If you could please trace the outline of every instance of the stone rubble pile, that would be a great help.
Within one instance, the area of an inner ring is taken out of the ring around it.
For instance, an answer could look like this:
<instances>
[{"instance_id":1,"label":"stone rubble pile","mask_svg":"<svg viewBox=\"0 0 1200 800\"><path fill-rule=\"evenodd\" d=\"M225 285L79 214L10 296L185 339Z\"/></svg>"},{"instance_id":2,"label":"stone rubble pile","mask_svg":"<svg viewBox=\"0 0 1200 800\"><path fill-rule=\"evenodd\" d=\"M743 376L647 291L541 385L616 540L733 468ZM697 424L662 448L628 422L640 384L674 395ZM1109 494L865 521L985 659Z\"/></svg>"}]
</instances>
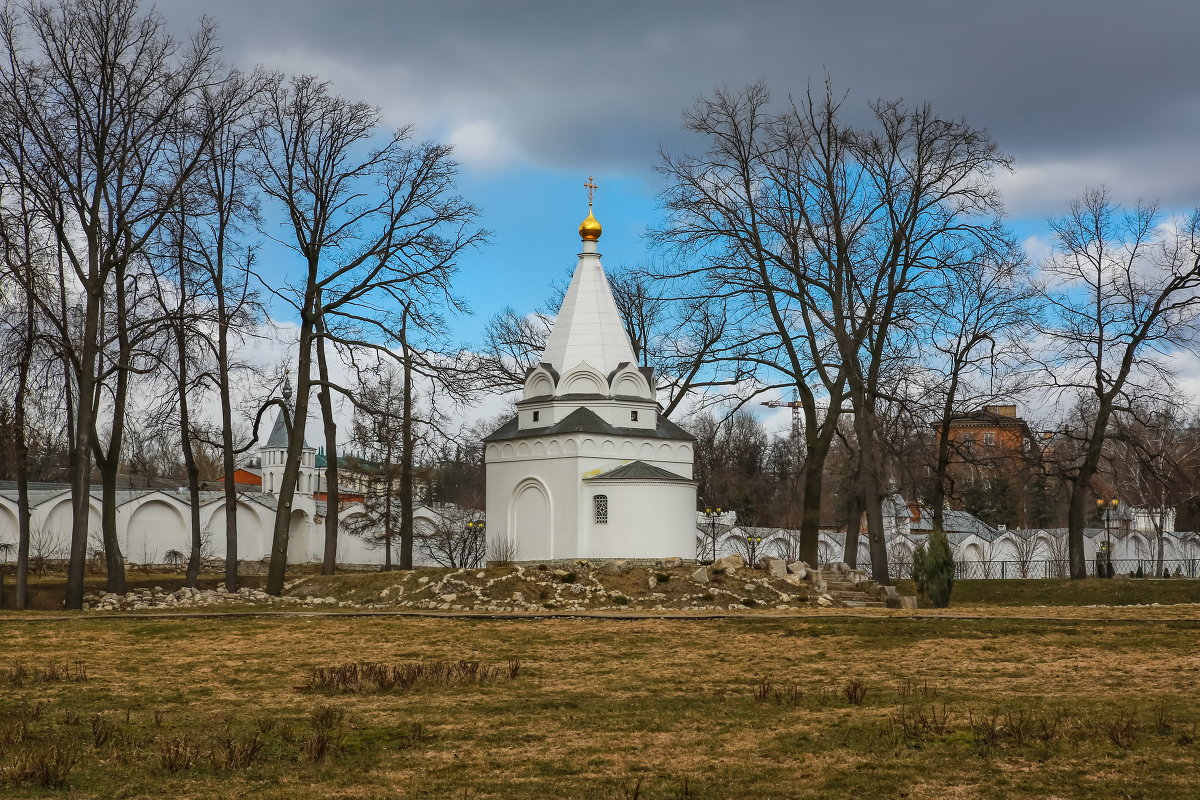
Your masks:
<instances>
[{"instance_id":1,"label":"stone rubble pile","mask_svg":"<svg viewBox=\"0 0 1200 800\"><path fill-rule=\"evenodd\" d=\"M267 605L297 607L351 607L353 603L330 597L325 598L285 596L276 597L257 589L247 587L231 593L220 589L206 589L183 587L173 592L167 592L161 587L156 586L151 589L141 589L130 591L124 594L108 592L90 593L84 596L83 609L95 611L121 611L155 609L197 608L225 605Z\"/></svg>"},{"instance_id":2,"label":"stone rubble pile","mask_svg":"<svg viewBox=\"0 0 1200 800\"><path fill-rule=\"evenodd\" d=\"M787 563L782 559L765 558L751 568L740 555L728 555L708 565L688 565L680 558L661 559L638 576L630 574L638 567L628 560L610 560L597 565L579 560L567 568L515 563L510 569L490 571L465 568L435 575L397 575L397 583L355 598L362 586L347 590L347 598L304 596L305 577L285 583L285 596L276 597L250 587L232 593L219 589L182 588L170 593L158 587L119 594L102 592L85 595L84 609L96 611L126 611L237 606L284 607L299 610L307 608L404 609L452 611L542 613L553 611L679 610L706 612L766 608L785 610L813 606L916 608L914 599L900 597L892 586L876 586L863 572L838 563L817 570L802 561Z\"/></svg>"}]
</instances>

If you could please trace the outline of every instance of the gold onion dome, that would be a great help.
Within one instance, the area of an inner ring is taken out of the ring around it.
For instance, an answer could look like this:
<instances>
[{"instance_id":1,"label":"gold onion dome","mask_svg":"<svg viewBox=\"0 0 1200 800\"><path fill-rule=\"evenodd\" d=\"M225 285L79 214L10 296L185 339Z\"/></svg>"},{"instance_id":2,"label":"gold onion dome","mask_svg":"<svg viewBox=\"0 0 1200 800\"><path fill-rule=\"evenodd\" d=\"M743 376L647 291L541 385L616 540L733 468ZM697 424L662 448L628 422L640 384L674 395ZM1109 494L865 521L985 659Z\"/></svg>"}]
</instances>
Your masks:
<instances>
[{"instance_id":1,"label":"gold onion dome","mask_svg":"<svg viewBox=\"0 0 1200 800\"><path fill-rule=\"evenodd\" d=\"M582 240L587 241L596 241L600 238L603 228L592 212L590 204L588 217L579 225L579 234Z\"/></svg>"}]
</instances>

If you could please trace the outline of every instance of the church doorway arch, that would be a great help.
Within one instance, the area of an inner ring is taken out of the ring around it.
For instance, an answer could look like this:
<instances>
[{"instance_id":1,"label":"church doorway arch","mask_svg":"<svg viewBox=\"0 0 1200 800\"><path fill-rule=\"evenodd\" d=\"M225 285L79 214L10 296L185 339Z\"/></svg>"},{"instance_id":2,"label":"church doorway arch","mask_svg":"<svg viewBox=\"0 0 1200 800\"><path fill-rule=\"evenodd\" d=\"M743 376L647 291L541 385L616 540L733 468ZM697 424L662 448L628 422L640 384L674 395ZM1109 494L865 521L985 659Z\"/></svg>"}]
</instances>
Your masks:
<instances>
[{"instance_id":1,"label":"church doorway arch","mask_svg":"<svg viewBox=\"0 0 1200 800\"><path fill-rule=\"evenodd\" d=\"M551 538L551 511L549 495L542 483L535 479L528 479L518 485L514 492L513 501L511 505L512 513L509 528L518 548L517 558L553 558Z\"/></svg>"}]
</instances>

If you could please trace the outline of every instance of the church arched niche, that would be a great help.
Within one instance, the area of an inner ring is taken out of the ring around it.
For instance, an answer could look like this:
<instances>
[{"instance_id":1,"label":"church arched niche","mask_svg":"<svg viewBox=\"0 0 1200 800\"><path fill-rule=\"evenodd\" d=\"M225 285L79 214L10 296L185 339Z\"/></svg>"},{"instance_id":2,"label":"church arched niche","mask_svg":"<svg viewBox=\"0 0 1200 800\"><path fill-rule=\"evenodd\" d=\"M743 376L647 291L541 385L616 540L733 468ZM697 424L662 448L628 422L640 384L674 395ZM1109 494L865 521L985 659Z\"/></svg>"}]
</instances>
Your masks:
<instances>
[{"instance_id":1,"label":"church arched niche","mask_svg":"<svg viewBox=\"0 0 1200 800\"><path fill-rule=\"evenodd\" d=\"M521 442L517 448L517 456L521 458L527 458L530 454L530 448L527 442Z\"/></svg>"},{"instance_id":2,"label":"church arched niche","mask_svg":"<svg viewBox=\"0 0 1200 800\"><path fill-rule=\"evenodd\" d=\"M502 454L504 458L508 459L513 458L515 454L515 450L511 444L505 444L503 447Z\"/></svg>"},{"instance_id":3,"label":"church arched niche","mask_svg":"<svg viewBox=\"0 0 1200 800\"><path fill-rule=\"evenodd\" d=\"M600 395L607 395L607 381L598 371L592 368L585 363L576 367L564 376L561 383L561 394L572 395L577 394Z\"/></svg>"},{"instance_id":4,"label":"church arched niche","mask_svg":"<svg viewBox=\"0 0 1200 800\"><path fill-rule=\"evenodd\" d=\"M310 551L310 542L311 526L308 514L302 510L293 510L290 520L287 559L288 564L296 564L308 562L312 555Z\"/></svg>"},{"instance_id":5,"label":"church arched niche","mask_svg":"<svg viewBox=\"0 0 1200 800\"><path fill-rule=\"evenodd\" d=\"M543 442L539 441L534 443L532 450L532 456L536 458L544 457L546 454L546 448Z\"/></svg>"},{"instance_id":6,"label":"church arched niche","mask_svg":"<svg viewBox=\"0 0 1200 800\"><path fill-rule=\"evenodd\" d=\"M560 442L556 440L552 440L548 445L547 454L550 456L558 456L562 454L562 446Z\"/></svg>"},{"instance_id":7,"label":"church arched niche","mask_svg":"<svg viewBox=\"0 0 1200 800\"><path fill-rule=\"evenodd\" d=\"M570 456L577 455L579 451L578 443L573 439L568 439L564 446L564 454Z\"/></svg>"},{"instance_id":8,"label":"church arched niche","mask_svg":"<svg viewBox=\"0 0 1200 800\"><path fill-rule=\"evenodd\" d=\"M3 504L0 504L0 541L16 541L19 527L16 514Z\"/></svg>"},{"instance_id":9,"label":"church arched niche","mask_svg":"<svg viewBox=\"0 0 1200 800\"><path fill-rule=\"evenodd\" d=\"M659 457L663 459L672 459L673 449L669 444L664 444L659 445Z\"/></svg>"},{"instance_id":10,"label":"church arched niche","mask_svg":"<svg viewBox=\"0 0 1200 800\"><path fill-rule=\"evenodd\" d=\"M643 374L634 365L626 363L616 370L611 377L610 383L613 396L634 397L641 399L653 399L648 382Z\"/></svg>"},{"instance_id":11,"label":"church arched niche","mask_svg":"<svg viewBox=\"0 0 1200 800\"><path fill-rule=\"evenodd\" d=\"M587 438L582 441L580 448L580 453L584 455L588 455L596 453L598 448L594 439Z\"/></svg>"},{"instance_id":12,"label":"church arched niche","mask_svg":"<svg viewBox=\"0 0 1200 800\"><path fill-rule=\"evenodd\" d=\"M653 458L655 452L654 447L651 443L645 442L640 446L639 458Z\"/></svg>"},{"instance_id":13,"label":"church arched niche","mask_svg":"<svg viewBox=\"0 0 1200 800\"><path fill-rule=\"evenodd\" d=\"M600 449L601 455L615 455L617 451L616 443L612 439L607 439L603 441Z\"/></svg>"},{"instance_id":14,"label":"church arched niche","mask_svg":"<svg viewBox=\"0 0 1200 800\"><path fill-rule=\"evenodd\" d=\"M236 502L235 507L237 530L237 558L243 560L259 560L269 554L269 542L264 539L262 522L260 516L254 508L243 502ZM213 551L224 554L226 550L226 506L224 502L215 505L208 519L207 527L213 539Z\"/></svg>"},{"instance_id":15,"label":"church arched niche","mask_svg":"<svg viewBox=\"0 0 1200 800\"><path fill-rule=\"evenodd\" d=\"M547 397L554 395L554 377L545 367L539 366L532 370L526 379L525 386L525 398Z\"/></svg>"},{"instance_id":16,"label":"church arched niche","mask_svg":"<svg viewBox=\"0 0 1200 800\"><path fill-rule=\"evenodd\" d=\"M72 500L68 496L56 504L47 514L41 531L37 532L37 550L41 551L41 555L51 558L65 558L69 557L73 518ZM102 528L100 507L93 501L89 503L88 525L89 541L101 535ZM31 541L31 553L36 549Z\"/></svg>"},{"instance_id":17,"label":"church arched niche","mask_svg":"<svg viewBox=\"0 0 1200 800\"><path fill-rule=\"evenodd\" d=\"M486 451L486 457L489 459L495 459L499 454L499 448L495 445L488 445Z\"/></svg>"},{"instance_id":18,"label":"church arched niche","mask_svg":"<svg viewBox=\"0 0 1200 800\"><path fill-rule=\"evenodd\" d=\"M509 529L519 550L525 550L525 556L534 557L552 557L550 536L551 530L551 516L550 497L544 485L536 479L530 478L520 483L514 491ZM522 558L523 554L518 551L517 558Z\"/></svg>"},{"instance_id":19,"label":"church arched niche","mask_svg":"<svg viewBox=\"0 0 1200 800\"><path fill-rule=\"evenodd\" d=\"M621 457L632 459L636 457L636 450L634 445L631 441L626 441L621 444L620 453Z\"/></svg>"},{"instance_id":20,"label":"church arched niche","mask_svg":"<svg viewBox=\"0 0 1200 800\"><path fill-rule=\"evenodd\" d=\"M132 562L143 564L161 564L168 550L189 551L191 538L190 527L181 511L170 503L155 499L143 503L132 512L127 523L125 542L126 551L124 555Z\"/></svg>"}]
</instances>

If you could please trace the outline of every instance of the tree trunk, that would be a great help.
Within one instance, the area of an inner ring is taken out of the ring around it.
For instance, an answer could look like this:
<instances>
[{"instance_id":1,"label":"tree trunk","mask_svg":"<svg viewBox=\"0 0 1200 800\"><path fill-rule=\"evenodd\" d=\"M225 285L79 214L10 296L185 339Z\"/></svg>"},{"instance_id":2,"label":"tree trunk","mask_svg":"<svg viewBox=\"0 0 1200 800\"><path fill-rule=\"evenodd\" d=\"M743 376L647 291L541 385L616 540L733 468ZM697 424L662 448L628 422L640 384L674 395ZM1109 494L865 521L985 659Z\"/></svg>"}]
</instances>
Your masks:
<instances>
[{"instance_id":1,"label":"tree trunk","mask_svg":"<svg viewBox=\"0 0 1200 800\"><path fill-rule=\"evenodd\" d=\"M326 352L325 326L319 292L318 294L316 317L317 338L315 343L317 352L318 370L321 386L318 397L322 414L327 462L326 471L326 506L322 575L336 574L337 544L340 514L336 432L337 428L333 411L332 394Z\"/></svg>"},{"instance_id":2,"label":"tree trunk","mask_svg":"<svg viewBox=\"0 0 1200 800\"><path fill-rule=\"evenodd\" d=\"M36 320L33 297L34 285L32 265L29 261L30 245L26 240L27 280L25 287L25 336L18 366L17 389L14 401L14 414L18 525L15 595L15 609L25 609L27 604L27 591L31 517L28 482L28 441L26 435L26 400L28 388L28 377L32 362Z\"/></svg>"},{"instance_id":3,"label":"tree trunk","mask_svg":"<svg viewBox=\"0 0 1200 800\"><path fill-rule=\"evenodd\" d=\"M832 440L832 431L836 426L827 419L826 424L828 435L815 435L808 440L804 467L799 552L800 559L815 567L818 566L824 468Z\"/></svg>"},{"instance_id":4,"label":"tree trunk","mask_svg":"<svg viewBox=\"0 0 1200 800\"><path fill-rule=\"evenodd\" d=\"M1084 531L1090 507L1091 483L1097 471L1103 450L1104 436L1111 411L1111 401L1101 395L1094 423L1089 435L1083 460L1073 482L1068 515L1068 548L1070 575L1071 579L1083 579L1087 577L1086 561L1084 557Z\"/></svg>"},{"instance_id":5,"label":"tree trunk","mask_svg":"<svg viewBox=\"0 0 1200 800\"><path fill-rule=\"evenodd\" d=\"M229 385L229 365L227 335L227 317L224 305L224 288L217 288L218 318L218 382L221 410L223 479L225 514L225 587L227 592L236 592L238 588L238 545L236 472L232 418L232 407Z\"/></svg>"},{"instance_id":6,"label":"tree trunk","mask_svg":"<svg viewBox=\"0 0 1200 800\"><path fill-rule=\"evenodd\" d=\"M307 296L301 317L295 410L292 416L286 460L280 482L277 510L274 523L266 592L275 595L282 594L287 564L287 553L293 503L304 450L304 438L311 388L311 355L314 324L313 315L313 296ZM309 268L315 273L315 263Z\"/></svg>"},{"instance_id":7,"label":"tree trunk","mask_svg":"<svg viewBox=\"0 0 1200 800\"><path fill-rule=\"evenodd\" d=\"M882 456L876 439L871 411L865 407L860 411L855 409L855 430L859 448L859 480L862 497L865 507L869 550L871 557L872 579L881 585L890 585L882 510L884 496L881 474Z\"/></svg>"},{"instance_id":8,"label":"tree trunk","mask_svg":"<svg viewBox=\"0 0 1200 800\"><path fill-rule=\"evenodd\" d=\"M116 320L118 336L118 356L116 378L112 401L113 407L109 441L106 454L101 454L97 448L97 461L100 466L103 484L102 515L102 534L107 573L106 586L109 592L123 593L125 589L125 566L117 531L115 502L121 459L130 375L129 369L132 350L128 328L126 293L123 267L114 270ZM99 447L98 432L93 431L94 446ZM99 406L98 397L93 405ZM81 394L81 403L86 399Z\"/></svg>"},{"instance_id":9,"label":"tree trunk","mask_svg":"<svg viewBox=\"0 0 1200 800\"><path fill-rule=\"evenodd\" d=\"M850 500L849 511L846 524L846 533L843 557L843 561L852 568L857 568L857 561L860 533L864 509L861 493L861 489L856 487Z\"/></svg>"},{"instance_id":10,"label":"tree trunk","mask_svg":"<svg viewBox=\"0 0 1200 800\"><path fill-rule=\"evenodd\" d=\"M177 266L179 280L178 317L176 321L177 383L181 445L189 493L190 549L185 579L187 587L195 587L200 573L202 552L202 532L200 519L198 470L193 447L190 422L189 385L189 359L186 320L188 293L186 256L184 249L184 233L182 223L178 238Z\"/></svg>"},{"instance_id":11,"label":"tree trunk","mask_svg":"<svg viewBox=\"0 0 1200 800\"><path fill-rule=\"evenodd\" d=\"M384 492L384 538L385 552L384 571L393 571L392 553L394 528L393 509L394 496L392 474L392 465L394 456L392 438L389 431L386 437L384 470L383 474L385 483Z\"/></svg>"},{"instance_id":12,"label":"tree trunk","mask_svg":"<svg viewBox=\"0 0 1200 800\"><path fill-rule=\"evenodd\" d=\"M79 371L77 375L74 438L69 467L71 476L72 520L65 604L66 609L82 609L84 590L84 578L90 522L90 500L94 411L92 399L96 389L96 368L98 356L99 310L99 297L89 288L79 346Z\"/></svg>"},{"instance_id":13,"label":"tree trunk","mask_svg":"<svg viewBox=\"0 0 1200 800\"><path fill-rule=\"evenodd\" d=\"M1165 577L1164 572L1164 537L1166 515L1165 498L1160 498L1160 506L1158 512L1158 523L1156 527L1157 551L1156 562L1157 560L1156 572L1156 576L1160 578Z\"/></svg>"},{"instance_id":14,"label":"tree trunk","mask_svg":"<svg viewBox=\"0 0 1200 800\"><path fill-rule=\"evenodd\" d=\"M411 361L407 352L407 344L405 340L405 352L403 382L403 414L401 422L401 439L402 445L400 483L399 487L401 507L400 536L400 570L413 570L413 536L414 532L413 513L413 465L415 444L413 434L413 395Z\"/></svg>"},{"instance_id":15,"label":"tree trunk","mask_svg":"<svg viewBox=\"0 0 1200 800\"><path fill-rule=\"evenodd\" d=\"M187 396L187 383L188 379L186 342L182 330L182 320L177 342L178 348L178 369L179 417L182 452L189 491L190 543L188 563L185 580L188 587L195 587L198 580L201 565L202 547L202 530L201 526L198 470L190 434L190 408Z\"/></svg>"}]
</instances>

